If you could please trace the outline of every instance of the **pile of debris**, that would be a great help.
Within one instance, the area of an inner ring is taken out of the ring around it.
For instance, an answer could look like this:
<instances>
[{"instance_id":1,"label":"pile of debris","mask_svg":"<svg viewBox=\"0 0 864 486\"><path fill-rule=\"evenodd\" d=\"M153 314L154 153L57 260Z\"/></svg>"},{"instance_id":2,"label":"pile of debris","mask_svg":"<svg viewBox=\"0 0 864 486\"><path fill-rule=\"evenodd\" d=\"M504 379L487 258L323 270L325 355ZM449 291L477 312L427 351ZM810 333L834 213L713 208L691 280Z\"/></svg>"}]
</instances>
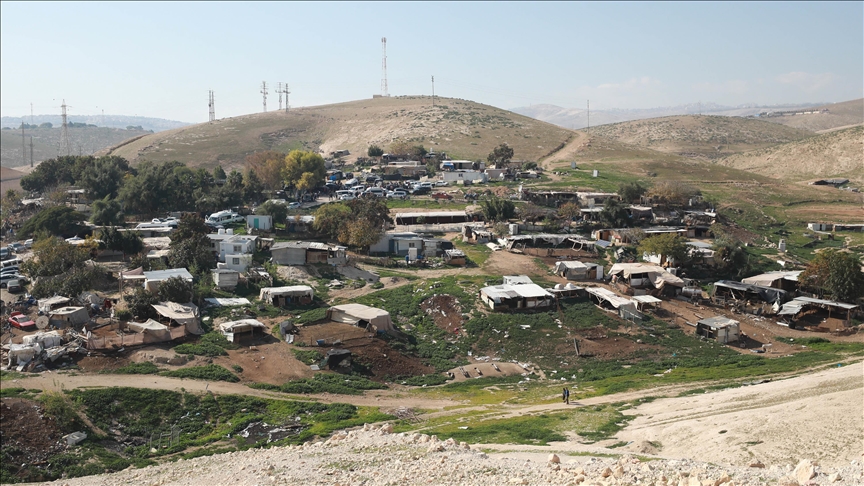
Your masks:
<instances>
[{"instance_id":1,"label":"pile of debris","mask_svg":"<svg viewBox=\"0 0 864 486\"><path fill-rule=\"evenodd\" d=\"M87 337L71 329L64 331L45 331L25 336L21 344L8 343L0 347L0 361L7 363L4 369L20 371L37 372L46 369L46 365L54 362L59 358L75 353L87 354Z\"/></svg>"}]
</instances>

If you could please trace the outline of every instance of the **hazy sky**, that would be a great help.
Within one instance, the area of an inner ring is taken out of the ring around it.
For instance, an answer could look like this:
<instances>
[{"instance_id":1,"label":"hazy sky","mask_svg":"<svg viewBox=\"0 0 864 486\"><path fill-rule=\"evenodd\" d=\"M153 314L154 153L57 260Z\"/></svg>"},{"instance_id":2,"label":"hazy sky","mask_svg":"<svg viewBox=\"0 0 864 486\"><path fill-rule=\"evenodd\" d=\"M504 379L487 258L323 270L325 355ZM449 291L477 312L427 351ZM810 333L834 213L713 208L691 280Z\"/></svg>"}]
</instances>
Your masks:
<instances>
[{"instance_id":1,"label":"hazy sky","mask_svg":"<svg viewBox=\"0 0 864 486\"><path fill-rule=\"evenodd\" d=\"M387 37L388 80L390 95L431 94L431 75L435 76L436 95L468 99L505 108L545 103L581 108L589 98L592 108L645 108L701 102L729 105L844 101L864 97L864 2L666 3L464 2L296 3L124 2L52 3L2 1L0 5L0 110L4 116L29 115L31 102L36 114L59 113L62 98L70 105L69 114L116 114L158 117L190 122L208 120L208 90L214 90L217 118L262 111L261 81L269 83L268 110L277 109L276 82L288 82L291 106L307 106L367 98L381 91L381 37Z\"/></svg>"}]
</instances>

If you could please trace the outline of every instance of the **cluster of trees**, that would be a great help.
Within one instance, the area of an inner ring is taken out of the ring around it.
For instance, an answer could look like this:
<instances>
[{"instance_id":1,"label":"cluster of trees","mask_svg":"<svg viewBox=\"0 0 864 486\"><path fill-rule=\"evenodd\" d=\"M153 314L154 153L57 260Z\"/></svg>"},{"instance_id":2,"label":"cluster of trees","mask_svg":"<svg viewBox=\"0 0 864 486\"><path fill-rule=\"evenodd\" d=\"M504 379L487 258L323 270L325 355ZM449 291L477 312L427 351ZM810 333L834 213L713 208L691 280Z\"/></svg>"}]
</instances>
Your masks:
<instances>
[{"instance_id":1,"label":"cluster of trees","mask_svg":"<svg viewBox=\"0 0 864 486\"><path fill-rule=\"evenodd\" d=\"M80 245L72 245L59 238L41 234L33 246L34 258L29 259L21 264L22 270L34 280L34 284L30 289L30 293L39 299L56 295L67 295L76 296L86 290L94 288L98 283L106 280L105 273L103 269L89 261L92 257L92 253L97 249L98 243L91 239Z\"/></svg>"},{"instance_id":2,"label":"cluster of trees","mask_svg":"<svg viewBox=\"0 0 864 486\"><path fill-rule=\"evenodd\" d=\"M49 129L53 127L53 124L49 122L42 123L37 125L38 124L29 124L25 123L21 122L23 123L19 126L19 130L22 129L32 129L45 128Z\"/></svg>"},{"instance_id":3,"label":"cluster of trees","mask_svg":"<svg viewBox=\"0 0 864 486\"><path fill-rule=\"evenodd\" d=\"M379 241L384 231L384 224L387 220L389 211L384 200L377 198L359 198L343 203L326 204L316 209L313 229L320 234L346 245L357 248L365 248Z\"/></svg>"},{"instance_id":4,"label":"cluster of trees","mask_svg":"<svg viewBox=\"0 0 864 486\"><path fill-rule=\"evenodd\" d=\"M849 302L853 302L860 297L864 296L864 274L861 270L862 262L856 254L832 249L826 249L818 253L799 277L799 282L803 287L811 289L820 295L830 295L834 300Z\"/></svg>"}]
</instances>

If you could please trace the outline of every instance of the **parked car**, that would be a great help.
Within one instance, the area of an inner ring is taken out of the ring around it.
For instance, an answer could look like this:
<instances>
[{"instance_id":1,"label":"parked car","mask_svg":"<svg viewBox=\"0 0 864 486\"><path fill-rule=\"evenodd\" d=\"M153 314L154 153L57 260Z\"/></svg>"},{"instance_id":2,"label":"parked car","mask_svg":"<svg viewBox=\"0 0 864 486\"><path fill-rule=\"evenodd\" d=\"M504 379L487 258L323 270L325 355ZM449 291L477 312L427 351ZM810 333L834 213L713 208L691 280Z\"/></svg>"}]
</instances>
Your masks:
<instances>
[{"instance_id":1,"label":"parked car","mask_svg":"<svg viewBox=\"0 0 864 486\"><path fill-rule=\"evenodd\" d=\"M387 197L393 199L400 199L405 200L408 196L408 195L405 191L401 190L394 190L387 193Z\"/></svg>"},{"instance_id":2,"label":"parked car","mask_svg":"<svg viewBox=\"0 0 864 486\"><path fill-rule=\"evenodd\" d=\"M18 265L14 265L16 266L11 266L0 269L0 275L11 274L18 274L20 270Z\"/></svg>"},{"instance_id":3,"label":"parked car","mask_svg":"<svg viewBox=\"0 0 864 486\"><path fill-rule=\"evenodd\" d=\"M27 239L26 241L25 239L24 245L27 249L31 249L33 244L33 239Z\"/></svg>"},{"instance_id":4,"label":"parked car","mask_svg":"<svg viewBox=\"0 0 864 486\"><path fill-rule=\"evenodd\" d=\"M349 201L357 198L352 194L340 194L339 196L339 200L342 201Z\"/></svg>"},{"instance_id":5,"label":"parked car","mask_svg":"<svg viewBox=\"0 0 864 486\"><path fill-rule=\"evenodd\" d=\"M10 243L8 246L9 251L16 253L20 253L26 250L26 246L19 242L13 242L15 243Z\"/></svg>"},{"instance_id":6,"label":"parked car","mask_svg":"<svg viewBox=\"0 0 864 486\"><path fill-rule=\"evenodd\" d=\"M23 283L22 279L16 278L15 279L11 279L7 281L6 286L7 284L7 291L10 293L17 293L23 291Z\"/></svg>"},{"instance_id":7,"label":"parked car","mask_svg":"<svg viewBox=\"0 0 864 486\"><path fill-rule=\"evenodd\" d=\"M1 257L3 261L4 260L11 258L11 256L12 252L8 249L8 247L3 246L5 247L0 248L0 259Z\"/></svg>"},{"instance_id":8,"label":"parked car","mask_svg":"<svg viewBox=\"0 0 864 486\"><path fill-rule=\"evenodd\" d=\"M301 203L297 202L291 202L287 205L288 209L297 209L301 208Z\"/></svg>"},{"instance_id":9,"label":"parked car","mask_svg":"<svg viewBox=\"0 0 864 486\"><path fill-rule=\"evenodd\" d=\"M6 288L9 281L14 280L23 280L27 281L25 277L19 274L15 273L7 273L5 274L0 274L0 288Z\"/></svg>"},{"instance_id":10,"label":"parked car","mask_svg":"<svg viewBox=\"0 0 864 486\"><path fill-rule=\"evenodd\" d=\"M8 320L9 324L17 328L24 330L34 330L36 327L36 323L26 315L21 312L13 312L10 316Z\"/></svg>"},{"instance_id":11,"label":"parked car","mask_svg":"<svg viewBox=\"0 0 864 486\"><path fill-rule=\"evenodd\" d=\"M417 185L413 187L410 192L414 195L419 195L428 194L431 192L431 188Z\"/></svg>"},{"instance_id":12,"label":"parked car","mask_svg":"<svg viewBox=\"0 0 864 486\"><path fill-rule=\"evenodd\" d=\"M437 181L435 182L435 186L440 187L445 187L449 185L450 184L446 181L442 181Z\"/></svg>"},{"instance_id":13,"label":"parked car","mask_svg":"<svg viewBox=\"0 0 864 486\"><path fill-rule=\"evenodd\" d=\"M435 193L430 196L434 199L439 199L452 200L453 196L449 194L440 192L436 193Z\"/></svg>"}]
</instances>

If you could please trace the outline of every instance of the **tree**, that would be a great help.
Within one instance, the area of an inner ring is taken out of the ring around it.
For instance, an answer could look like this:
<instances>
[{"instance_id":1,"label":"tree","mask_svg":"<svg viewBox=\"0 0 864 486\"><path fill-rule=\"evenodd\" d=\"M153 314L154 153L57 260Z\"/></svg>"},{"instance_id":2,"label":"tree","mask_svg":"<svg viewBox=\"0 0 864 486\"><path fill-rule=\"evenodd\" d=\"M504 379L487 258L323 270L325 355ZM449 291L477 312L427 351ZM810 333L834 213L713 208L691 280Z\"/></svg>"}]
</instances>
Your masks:
<instances>
[{"instance_id":1,"label":"tree","mask_svg":"<svg viewBox=\"0 0 864 486\"><path fill-rule=\"evenodd\" d=\"M343 225L352 219L352 211L345 203L333 203L320 206L315 212L315 219L312 226L317 233L326 237L331 240L337 240Z\"/></svg>"},{"instance_id":2,"label":"tree","mask_svg":"<svg viewBox=\"0 0 864 486\"><path fill-rule=\"evenodd\" d=\"M210 230L202 218L192 213L184 213L181 217L176 230L171 236L172 243L194 238L206 237Z\"/></svg>"},{"instance_id":3,"label":"tree","mask_svg":"<svg viewBox=\"0 0 864 486\"><path fill-rule=\"evenodd\" d=\"M414 146L410 142L404 141L399 141L391 143L390 148L390 152L391 154L401 158L409 158L412 154Z\"/></svg>"},{"instance_id":4,"label":"tree","mask_svg":"<svg viewBox=\"0 0 864 486\"><path fill-rule=\"evenodd\" d=\"M33 278L59 275L67 272L74 267L83 265L90 257L88 251L83 248L69 244L61 239L51 236L45 236L36 240L32 247L34 258L23 261L21 268L26 274Z\"/></svg>"},{"instance_id":5,"label":"tree","mask_svg":"<svg viewBox=\"0 0 864 486\"><path fill-rule=\"evenodd\" d=\"M799 281L805 287L816 290L821 294L826 291L834 300L846 302L853 302L860 297L864 296L864 274L861 270L862 263L859 257L855 254L833 249L826 249L818 253L799 277Z\"/></svg>"},{"instance_id":6,"label":"tree","mask_svg":"<svg viewBox=\"0 0 864 486\"><path fill-rule=\"evenodd\" d=\"M649 195L666 206L684 206L689 198L699 193L697 189L686 184L676 181L672 181L667 180L655 183L648 191Z\"/></svg>"},{"instance_id":7,"label":"tree","mask_svg":"<svg viewBox=\"0 0 864 486\"><path fill-rule=\"evenodd\" d=\"M317 177L317 175L311 172L304 172L299 181L296 182L296 188L301 191L305 192L313 189L319 186L323 179Z\"/></svg>"},{"instance_id":8,"label":"tree","mask_svg":"<svg viewBox=\"0 0 864 486\"><path fill-rule=\"evenodd\" d=\"M136 287L131 295L126 295L124 298L128 309L136 319L143 320L151 318L158 318L158 315L152 305L160 302L159 297L153 294L142 287Z\"/></svg>"},{"instance_id":9,"label":"tree","mask_svg":"<svg viewBox=\"0 0 864 486\"><path fill-rule=\"evenodd\" d=\"M379 157L383 156L384 152L382 148L377 145L370 145L367 151L367 155L370 157Z\"/></svg>"},{"instance_id":10,"label":"tree","mask_svg":"<svg viewBox=\"0 0 864 486\"><path fill-rule=\"evenodd\" d=\"M254 172L260 180L264 189L271 190L281 189L283 185L282 170L285 164L286 154L274 151L264 151L262 152L256 152L246 157L245 162L248 171Z\"/></svg>"},{"instance_id":11,"label":"tree","mask_svg":"<svg viewBox=\"0 0 864 486\"><path fill-rule=\"evenodd\" d=\"M102 199L98 199L93 202L92 207L92 213L91 220L94 224L102 226L113 226L124 223L125 218L120 201L116 199L111 199L111 195L107 195Z\"/></svg>"},{"instance_id":12,"label":"tree","mask_svg":"<svg viewBox=\"0 0 864 486\"><path fill-rule=\"evenodd\" d=\"M30 219L26 221L19 231L19 235L23 237L28 237L38 232L44 231L52 235L60 236L67 238L77 235L85 231L86 227L82 224L86 217L81 213L69 207L63 206L51 206L43 209Z\"/></svg>"},{"instance_id":13,"label":"tree","mask_svg":"<svg viewBox=\"0 0 864 486\"><path fill-rule=\"evenodd\" d=\"M116 156L99 157L84 168L75 184L86 190L88 196L91 200L102 199L108 196L113 198L117 196L120 187L124 180L124 175L130 170L128 162L124 158Z\"/></svg>"},{"instance_id":14,"label":"tree","mask_svg":"<svg viewBox=\"0 0 864 486\"><path fill-rule=\"evenodd\" d=\"M326 169L324 160L318 153L296 150L292 150L285 158L285 164L282 170L282 176L284 181L288 186L292 186L299 189L301 185L307 188L311 185L312 189L322 182L326 176Z\"/></svg>"},{"instance_id":15,"label":"tree","mask_svg":"<svg viewBox=\"0 0 864 486\"><path fill-rule=\"evenodd\" d=\"M604 205L600 213L600 219L606 224L614 228L619 228L628 226L630 221L627 209L615 198L608 198L604 203Z\"/></svg>"},{"instance_id":16,"label":"tree","mask_svg":"<svg viewBox=\"0 0 864 486\"><path fill-rule=\"evenodd\" d=\"M487 162L498 165L499 164L506 164L513 158L514 154L514 150L505 143L503 143L495 148L487 157Z\"/></svg>"},{"instance_id":17,"label":"tree","mask_svg":"<svg viewBox=\"0 0 864 486\"><path fill-rule=\"evenodd\" d=\"M49 159L42 162L32 171L21 178L20 184L23 190L28 192L35 191L43 191L47 187L52 187L61 184L66 184L71 185L75 183L76 178L74 174L74 168L78 161L78 157L70 156L64 156L54 159Z\"/></svg>"},{"instance_id":18,"label":"tree","mask_svg":"<svg viewBox=\"0 0 864 486\"><path fill-rule=\"evenodd\" d=\"M559 217L569 221L575 220L581 216L581 211L578 203L574 202L568 202L563 204L557 209L557 213Z\"/></svg>"},{"instance_id":19,"label":"tree","mask_svg":"<svg viewBox=\"0 0 864 486\"><path fill-rule=\"evenodd\" d=\"M357 248L366 248L380 240L383 233L383 226L376 226L370 219L353 219L343 226L338 236L338 241L344 244Z\"/></svg>"},{"instance_id":20,"label":"tree","mask_svg":"<svg viewBox=\"0 0 864 486\"><path fill-rule=\"evenodd\" d=\"M526 203L519 208L519 214L522 219L528 222L534 222L538 221L546 216L547 211L539 206L535 204L531 203Z\"/></svg>"},{"instance_id":21,"label":"tree","mask_svg":"<svg viewBox=\"0 0 864 486\"><path fill-rule=\"evenodd\" d=\"M382 228L389 215L389 211L386 202L383 198L368 198L364 197L355 199L348 202L348 207L352 210L352 219L361 219L369 221L374 226Z\"/></svg>"},{"instance_id":22,"label":"tree","mask_svg":"<svg viewBox=\"0 0 864 486\"><path fill-rule=\"evenodd\" d=\"M537 169L538 165L536 162L530 161L528 162L527 162L523 165L523 169L528 170L532 170Z\"/></svg>"},{"instance_id":23,"label":"tree","mask_svg":"<svg viewBox=\"0 0 864 486\"><path fill-rule=\"evenodd\" d=\"M515 205L512 201L498 197L493 195L480 201L480 206L486 220L489 221L505 221L513 218L515 211Z\"/></svg>"},{"instance_id":24,"label":"tree","mask_svg":"<svg viewBox=\"0 0 864 486\"><path fill-rule=\"evenodd\" d=\"M641 196L643 196L647 190L647 188L638 182L631 182L629 183L623 183L619 185L618 193L622 200L622 201L632 203L640 201Z\"/></svg>"},{"instance_id":25,"label":"tree","mask_svg":"<svg viewBox=\"0 0 864 486\"><path fill-rule=\"evenodd\" d=\"M49 122L46 122L39 124L39 128L46 128L48 129L53 128L53 124Z\"/></svg>"},{"instance_id":26,"label":"tree","mask_svg":"<svg viewBox=\"0 0 864 486\"><path fill-rule=\"evenodd\" d=\"M214 254L210 251L210 240L207 236L209 230L203 220L193 213L186 213L181 218L176 231L172 235L168 256L169 264L174 268L188 268L192 274L200 274L215 267L216 261Z\"/></svg>"},{"instance_id":27,"label":"tree","mask_svg":"<svg viewBox=\"0 0 864 486\"><path fill-rule=\"evenodd\" d=\"M159 301L168 301L183 304L191 302L192 298L192 284L181 277L177 276L166 279L159 284L158 291Z\"/></svg>"},{"instance_id":28,"label":"tree","mask_svg":"<svg viewBox=\"0 0 864 486\"><path fill-rule=\"evenodd\" d=\"M248 168L244 177L243 198L244 202L251 204L257 203L261 198L261 194L263 190L263 185L254 170L249 169Z\"/></svg>"},{"instance_id":29,"label":"tree","mask_svg":"<svg viewBox=\"0 0 864 486\"><path fill-rule=\"evenodd\" d=\"M267 215L271 216L274 224L279 223L285 223L287 216L287 205L271 201L267 201L256 209L256 214Z\"/></svg>"},{"instance_id":30,"label":"tree","mask_svg":"<svg viewBox=\"0 0 864 486\"><path fill-rule=\"evenodd\" d=\"M748 256L740 240L722 230L721 227L715 224L711 226L715 237L712 247L714 251L714 264L716 269L721 272L734 272L736 276L741 276L747 271L748 263Z\"/></svg>"},{"instance_id":31,"label":"tree","mask_svg":"<svg viewBox=\"0 0 864 486\"><path fill-rule=\"evenodd\" d=\"M686 239L674 233L664 233L659 235L649 237L642 241L638 248L639 254L658 255L661 257L661 264L665 261L673 260L677 265L683 263L687 253Z\"/></svg>"},{"instance_id":32,"label":"tree","mask_svg":"<svg viewBox=\"0 0 864 486\"><path fill-rule=\"evenodd\" d=\"M227 176L224 170L221 166L222 165L217 165L213 170L213 176L214 180L218 181L227 179Z\"/></svg>"},{"instance_id":33,"label":"tree","mask_svg":"<svg viewBox=\"0 0 864 486\"><path fill-rule=\"evenodd\" d=\"M132 232L121 232L112 226L103 229L101 233L101 239L104 243L106 248L110 250L123 252L123 257L125 261L127 255L132 254L136 254L142 251L144 247L143 241L139 234Z\"/></svg>"}]
</instances>

